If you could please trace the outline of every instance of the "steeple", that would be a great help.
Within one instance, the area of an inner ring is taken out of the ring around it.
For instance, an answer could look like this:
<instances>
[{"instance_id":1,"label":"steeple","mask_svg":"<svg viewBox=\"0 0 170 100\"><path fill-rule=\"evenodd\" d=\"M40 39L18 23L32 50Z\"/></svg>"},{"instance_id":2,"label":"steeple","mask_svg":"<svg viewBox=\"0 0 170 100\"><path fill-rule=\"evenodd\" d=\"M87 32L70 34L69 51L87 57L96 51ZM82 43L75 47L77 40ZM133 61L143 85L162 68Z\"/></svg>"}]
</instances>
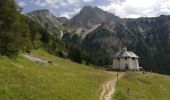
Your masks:
<instances>
[{"instance_id":1,"label":"steeple","mask_svg":"<svg viewBox=\"0 0 170 100\"><path fill-rule=\"evenodd\" d=\"M127 47L125 46L123 49L123 51L127 51Z\"/></svg>"}]
</instances>

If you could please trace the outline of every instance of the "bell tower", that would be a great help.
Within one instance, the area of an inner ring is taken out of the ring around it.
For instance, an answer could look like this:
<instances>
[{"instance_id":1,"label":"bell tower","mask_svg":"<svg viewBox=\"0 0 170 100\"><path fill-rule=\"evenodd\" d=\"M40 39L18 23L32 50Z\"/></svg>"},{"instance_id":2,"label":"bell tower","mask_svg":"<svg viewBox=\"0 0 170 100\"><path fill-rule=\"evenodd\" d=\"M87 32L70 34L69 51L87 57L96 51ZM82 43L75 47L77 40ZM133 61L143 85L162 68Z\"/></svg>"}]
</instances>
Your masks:
<instances>
[{"instance_id":1,"label":"bell tower","mask_svg":"<svg viewBox=\"0 0 170 100\"><path fill-rule=\"evenodd\" d=\"M125 46L123 49L123 51L127 51L127 47Z\"/></svg>"}]
</instances>

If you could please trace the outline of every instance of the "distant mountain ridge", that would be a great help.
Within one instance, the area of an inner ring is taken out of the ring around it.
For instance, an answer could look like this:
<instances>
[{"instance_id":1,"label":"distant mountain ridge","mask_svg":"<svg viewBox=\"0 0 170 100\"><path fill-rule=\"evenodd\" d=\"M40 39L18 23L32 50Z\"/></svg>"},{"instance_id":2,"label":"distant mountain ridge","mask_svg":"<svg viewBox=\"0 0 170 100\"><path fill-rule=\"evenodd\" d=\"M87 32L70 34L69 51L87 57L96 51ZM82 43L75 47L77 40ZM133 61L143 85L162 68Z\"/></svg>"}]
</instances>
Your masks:
<instances>
[{"instance_id":1,"label":"distant mountain ridge","mask_svg":"<svg viewBox=\"0 0 170 100\"><path fill-rule=\"evenodd\" d=\"M111 31L114 31L114 27L122 23L123 23L124 20L113 14L109 13L105 11L104 11L98 7L85 6L80 12L80 13L75 16L72 18L70 20L64 17L58 17L54 16L51 12L50 13L47 9L37 10L26 14L30 19L38 23L44 28L46 28L49 33L54 34L58 34L60 38L63 36L63 26L67 28L68 30L68 32L78 34L81 38L85 38L87 34L91 32L97 28L102 24L105 24L105 27Z\"/></svg>"}]
</instances>

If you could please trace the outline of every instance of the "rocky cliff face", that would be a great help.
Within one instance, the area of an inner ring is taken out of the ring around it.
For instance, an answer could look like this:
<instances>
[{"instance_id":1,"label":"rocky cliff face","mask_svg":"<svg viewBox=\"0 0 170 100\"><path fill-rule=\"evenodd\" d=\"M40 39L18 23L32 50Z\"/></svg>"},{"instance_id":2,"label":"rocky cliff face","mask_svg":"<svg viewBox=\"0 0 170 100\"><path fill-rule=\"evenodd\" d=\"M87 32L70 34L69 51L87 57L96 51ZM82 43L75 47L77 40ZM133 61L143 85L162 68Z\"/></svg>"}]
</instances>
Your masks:
<instances>
[{"instance_id":1,"label":"rocky cliff face","mask_svg":"<svg viewBox=\"0 0 170 100\"><path fill-rule=\"evenodd\" d=\"M95 8L88 6L87 6L83 8L78 15L75 16L70 20L71 26L83 28L87 28L88 29L94 27L96 25L104 23L108 23L109 25L109 23L115 25L113 24L120 23L122 20L120 18L112 14L102 10L103 9L101 9L97 7L93 7Z\"/></svg>"},{"instance_id":2,"label":"rocky cliff face","mask_svg":"<svg viewBox=\"0 0 170 100\"><path fill-rule=\"evenodd\" d=\"M123 22L123 20L117 16L115 16L115 15L102 10L103 9L101 9L97 7L93 7L87 6L83 8L79 13L80 14L78 14L72 18L71 17L70 23L70 27L72 31L72 32L80 34L84 34L80 36L84 37L83 38L89 33L94 30L99 26L100 26L100 25L105 23L106 24L108 29L113 31L115 26L115 25L119 24Z\"/></svg>"},{"instance_id":3,"label":"rocky cliff face","mask_svg":"<svg viewBox=\"0 0 170 100\"><path fill-rule=\"evenodd\" d=\"M57 17L57 20L61 23L68 27L69 23L70 23L70 20L64 17Z\"/></svg>"},{"instance_id":4,"label":"rocky cliff face","mask_svg":"<svg viewBox=\"0 0 170 100\"><path fill-rule=\"evenodd\" d=\"M43 9L45 10L38 10L31 12L27 14L26 15L32 20L40 25L41 27L46 29L50 34L55 35L59 38L61 38L63 36L63 32L64 28L62 24L62 21L58 19L58 18L48 11L49 10Z\"/></svg>"}]
</instances>

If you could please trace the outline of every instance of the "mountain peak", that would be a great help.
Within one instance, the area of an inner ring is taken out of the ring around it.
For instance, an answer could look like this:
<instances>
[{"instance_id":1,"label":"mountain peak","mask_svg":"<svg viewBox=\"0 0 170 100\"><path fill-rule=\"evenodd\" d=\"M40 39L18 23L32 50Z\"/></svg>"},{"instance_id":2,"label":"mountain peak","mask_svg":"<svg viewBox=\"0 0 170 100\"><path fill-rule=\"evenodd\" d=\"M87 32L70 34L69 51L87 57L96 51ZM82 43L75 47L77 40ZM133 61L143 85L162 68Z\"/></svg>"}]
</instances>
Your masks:
<instances>
[{"instance_id":1,"label":"mountain peak","mask_svg":"<svg viewBox=\"0 0 170 100\"><path fill-rule=\"evenodd\" d=\"M47 9L40 9L42 10L38 10L36 11L48 12L50 11Z\"/></svg>"},{"instance_id":2,"label":"mountain peak","mask_svg":"<svg viewBox=\"0 0 170 100\"><path fill-rule=\"evenodd\" d=\"M47 31L51 34L57 34L59 37L63 34L60 34L60 29L62 32L61 26L62 28L62 23L58 20L56 16L51 13L51 12L46 9L41 9L43 10L38 10L31 12L27 14L26 15L33 21L37 23L43 28L47 30L49 30Z\"/></svg>"},{"instance_id":3,"label":"mountain peak","mask_svg":"<svg viewBox=\"0 0 170 100\"><path fill-rule=\"evenodd\" d=\"M93 7L91 6L84 6L82 9L82 10L87 9L93 9Z\"/></svg>"},{"instance_id":4,"label":"mountain peak","mask_svg":"<svg viewBox=\"0 0 170 100\"><path fill-rule=\"evenodd\" d=\"M94 9L101 10L103 10L97 6L95 6Z\"/></svg>"},{"instance_id":5,"label":"mountain peak","mask_svg":"<svg viewBox=\"0 0 170 100\"><path fill-rule=\"evenodd\" d=\"M98 12L96 11L101 12L106 12L104 11L100 8L96 6L95 7L89 6L85 6L85 8L84 6L80 12L86 12L84 13L91 12Z\"/></svg>"},{"instance_id":6,"label":"mountain peak","mask_svg":"<svg viewBox=\"0 0 170 100\"><path fill-rule=\"evenodd\" d=\"M90 6L85 6L81 9L84 10L94 9L97 10L95 9L100 10L98 9L103 10L97 6L94 7Z\"/></svg>"},{"instance_id":7,"label":"mountain peak","mask_svg":"<svg viewBox=\"0 0 170 100\"><path fill-rule=\"evenodd\" d=\"M92 13L96 10L92 7L90 6L86 6L82 8L80 12L80 14Z\"/></svg>"},{"instance_id":8,"label":"mountain peak","mask_svg":"<svg viewBox=\"0 0 170 100\"><path fill-rule=\"evenodd\" d=\"M109 13L105 11L104 11L98 7L84 6L86 7L83 7L79 14L75 16L70 20L71 26L83 28L89 29L95 26L96 25L102 24L103 23L108 22L113 19L116 20L121 19L113 14Z\"/></svg>"}]
</instances>

